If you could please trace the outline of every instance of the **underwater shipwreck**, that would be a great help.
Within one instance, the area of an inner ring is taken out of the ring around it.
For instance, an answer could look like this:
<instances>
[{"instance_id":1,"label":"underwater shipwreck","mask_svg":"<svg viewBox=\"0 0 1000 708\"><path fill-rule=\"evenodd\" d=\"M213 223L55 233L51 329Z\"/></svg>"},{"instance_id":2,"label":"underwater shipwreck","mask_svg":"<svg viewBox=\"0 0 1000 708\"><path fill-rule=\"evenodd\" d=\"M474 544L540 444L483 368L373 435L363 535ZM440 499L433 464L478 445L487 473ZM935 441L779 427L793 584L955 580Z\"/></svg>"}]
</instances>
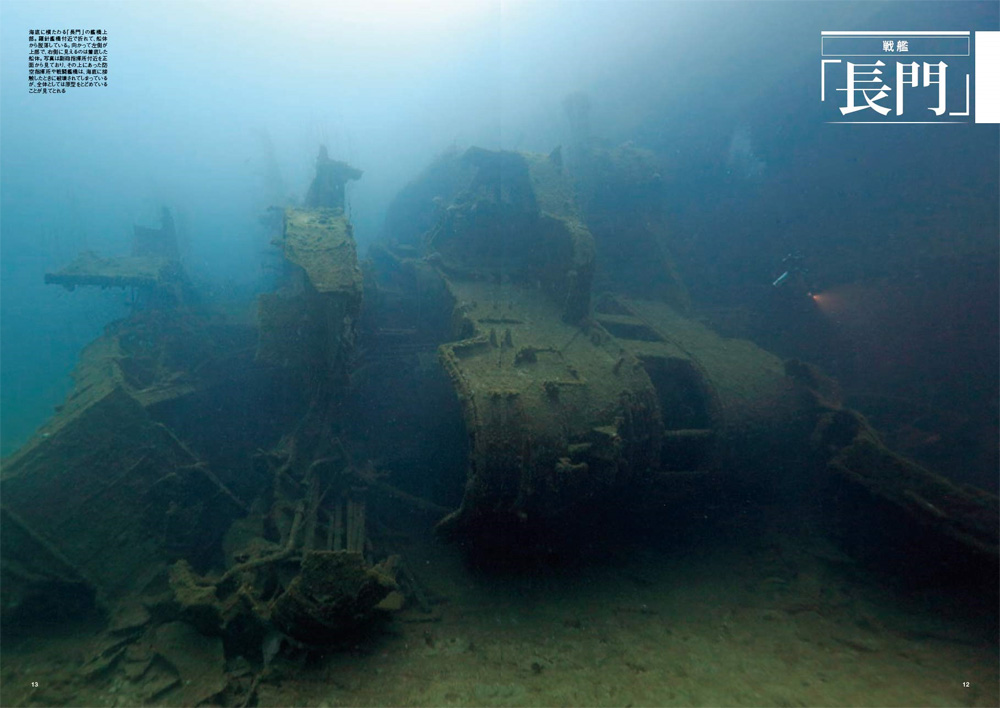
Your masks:
<instances>
[{"instance_id":1,"label":"underwater shipwreck","mask_svg":"<svg viewBox=\"0 0 1000 708\"><path fill-rule=\"evenodd\" d=\"M88 253L44 279L57 287L130 287L135 293L132 311L81 352L71 395L33 439L4 463L2 479L2 613L7 626L98 611L107 621L103 640L83 669L86 678L124 670L144 702L248 704L275 653L336 650L398 612L431 617L439 610L398 539L426 533L462 547L474 563L494 566L583 553L609 528L656 529L735 485L804 488L821 504L827 533L854 559L931 584L966 583L996 597L999 552L997 496L947 480L890 449L862 414L843 405L837 383L808 362L783 360L749 341L723 337L696 318L669 251L669 221L656 200L661 178L647 152L627 144L534 154L473 148L445 153L395 199L386 218L386 237L360 262L344 204L344 185L363 173L319 151L314 182L301 206L273 207L265 217L282 261L279 287L258 297L250 316L223 315L204 302L184 272L169 211L158 228L136 227L131 254L108 258ZM233 672L231 658L243 657L250 670Z\"/></svg>"}]
</instances>

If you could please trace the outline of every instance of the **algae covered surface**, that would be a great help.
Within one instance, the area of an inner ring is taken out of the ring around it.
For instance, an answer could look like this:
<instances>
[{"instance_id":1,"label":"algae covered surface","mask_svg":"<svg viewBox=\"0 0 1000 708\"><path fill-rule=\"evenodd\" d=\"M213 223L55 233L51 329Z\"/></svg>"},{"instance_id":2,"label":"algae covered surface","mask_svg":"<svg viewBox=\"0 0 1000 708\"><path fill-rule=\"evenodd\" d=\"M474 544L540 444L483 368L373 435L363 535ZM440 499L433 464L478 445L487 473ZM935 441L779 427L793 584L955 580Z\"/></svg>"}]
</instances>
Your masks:
<instances>
[{"instance_id":1,"label":"algae covered surface","mask_svg":"<svg viewBox=\"0 0 1000 708\"><path fill-rule=\"evenodd\" d=\"M341 209L323 208L304 210L288 208L285 213L285 230L284 247L285 257L291 262L304 268L310 281L319 293L338 292L352 293L361 291L361 273L357 265L356 247L353 239L351 226Z\"/></svg>"},{"instance_id":2,"label":"algae covered surface","mask_svg":"<svg viewBox=\"0 0 1000 708\"><path fill-rule=\"evenodd\" d=\"M277 656L257 685L257 706L591 706L630 705L671 706L990 706L998 704L996 648L959 608L941 605L933 595L912 595L902 601L804 528L765 509L745 509L740 523L705 520L696 533L720 534L713 540L693 543L681 553L657 547L612 550L602 566L538 570L502 578L468 570L450 545L422 544L409 549L413 569L441 601L432 619L406 608L379 632L341 651L318 656L306 664L293 655ZM139 705L141 680L114 672L84 682L80 669L89 648L87 626L77 625L5 646L3 678L6 705ZM239 673L239 662L228 661L227 672ZM195 686L184 695L200 695ZM152 700L151 705L177 704Z\"/></svg>"}]
</instances>

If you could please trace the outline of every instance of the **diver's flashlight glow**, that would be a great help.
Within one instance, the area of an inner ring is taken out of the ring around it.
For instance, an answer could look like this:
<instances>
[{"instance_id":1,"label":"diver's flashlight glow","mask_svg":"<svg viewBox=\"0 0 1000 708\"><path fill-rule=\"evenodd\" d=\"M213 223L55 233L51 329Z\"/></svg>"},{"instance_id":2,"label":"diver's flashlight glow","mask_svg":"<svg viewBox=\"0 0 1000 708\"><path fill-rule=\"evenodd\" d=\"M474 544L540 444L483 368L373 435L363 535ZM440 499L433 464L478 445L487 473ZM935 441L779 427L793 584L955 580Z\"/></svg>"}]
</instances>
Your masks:
<instances>
[{"instance_id":1,"label":"diver's flashlight glow","mask_svg":"<svg viewBox=\"0 0 1000 708\"><path fill-rule=\"evenodd\" d=\"M843 313L848 303L844 290L840 288L837 288L817 293L811 293L811 298L821 312L825 315L830 316L839 315Z\"/></svg>"}]
</instances>

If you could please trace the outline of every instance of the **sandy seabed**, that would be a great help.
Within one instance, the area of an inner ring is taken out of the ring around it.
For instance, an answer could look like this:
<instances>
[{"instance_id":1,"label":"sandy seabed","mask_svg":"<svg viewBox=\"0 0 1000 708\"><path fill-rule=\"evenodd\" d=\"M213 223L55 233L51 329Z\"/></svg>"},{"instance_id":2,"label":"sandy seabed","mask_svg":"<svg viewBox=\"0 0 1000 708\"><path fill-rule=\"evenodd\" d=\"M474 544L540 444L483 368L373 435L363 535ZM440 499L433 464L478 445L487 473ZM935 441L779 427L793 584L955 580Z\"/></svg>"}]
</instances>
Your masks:
<instances>
[{"instance_id":1,"label":"sandy seabed","mask_svg":"<svg viewBox=\"0 0 1000 708\"><path fill-rule=\"evenodd\" d=\"M995 618L977 617L952 596L906 591L861 568L808 529L780 523L731 525L730 532L670 548L632 547L590 564L501 575L468 570L456 548L433 541L414 542L403 554L430 594L443 599L432 616L405 609L379 628L363 645L304 661L292 653L280 654L261 676L252 706L1000 706ZM80 625L5 643L2 659L3 705L137 705L128 677L116 671L84 681L78 672L97 627Z\"/></svg>"}]
</instances>

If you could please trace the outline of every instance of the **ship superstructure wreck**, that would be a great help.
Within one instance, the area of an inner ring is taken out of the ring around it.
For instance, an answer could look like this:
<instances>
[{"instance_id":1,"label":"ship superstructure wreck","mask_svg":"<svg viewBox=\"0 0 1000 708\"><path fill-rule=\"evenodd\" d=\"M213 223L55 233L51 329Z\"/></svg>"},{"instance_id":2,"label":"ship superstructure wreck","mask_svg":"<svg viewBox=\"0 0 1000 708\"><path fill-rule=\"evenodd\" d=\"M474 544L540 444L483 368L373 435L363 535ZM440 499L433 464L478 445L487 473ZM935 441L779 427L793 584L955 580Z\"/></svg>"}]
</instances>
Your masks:
<instances>
[{"instance_id":1,"label":"ship superstructure wreck","mask_svg":"<svg viewBox=\"0 0 1000 708\"><path fill-rule=\"evenodd\" d=\"M316 176L303 206L273 209L274 246L284 256L281 287L258 298L253 319L224 318L200 302L181 266L169 212L160 229L137 228L131 255L109 259L88 253L45 280L61 286L134 287L137 306L81 354L72 395L30 442L4 463L2 482L2 608L5 622L98 609L108 618L104 639L84 668L87 676L122 670L135 679L142 701L238 703L249 699L264 667L278 650L311 652L344 645L396 611L432 615L436 607L394 539L404 534L436 533L480 563L582 551L597 528L657 523L684 514L733 485L806 487L821 496L828 532L858 559L937 582L960 576L995 593L998 562L997 497L938 476L888 449L863 415L841 405L836 383L805 362L782 360L748 341L724 338L694 318L668 249L667 219L649 196L662 188L650 155L632 146L534 154L471 149L444 154L397 197L387 216L387 237L361 264L344 207L344 185L362 173L319 152ZM234 677L225 662L239 655L257 669Z\"/></svg>"}]
</instances>

